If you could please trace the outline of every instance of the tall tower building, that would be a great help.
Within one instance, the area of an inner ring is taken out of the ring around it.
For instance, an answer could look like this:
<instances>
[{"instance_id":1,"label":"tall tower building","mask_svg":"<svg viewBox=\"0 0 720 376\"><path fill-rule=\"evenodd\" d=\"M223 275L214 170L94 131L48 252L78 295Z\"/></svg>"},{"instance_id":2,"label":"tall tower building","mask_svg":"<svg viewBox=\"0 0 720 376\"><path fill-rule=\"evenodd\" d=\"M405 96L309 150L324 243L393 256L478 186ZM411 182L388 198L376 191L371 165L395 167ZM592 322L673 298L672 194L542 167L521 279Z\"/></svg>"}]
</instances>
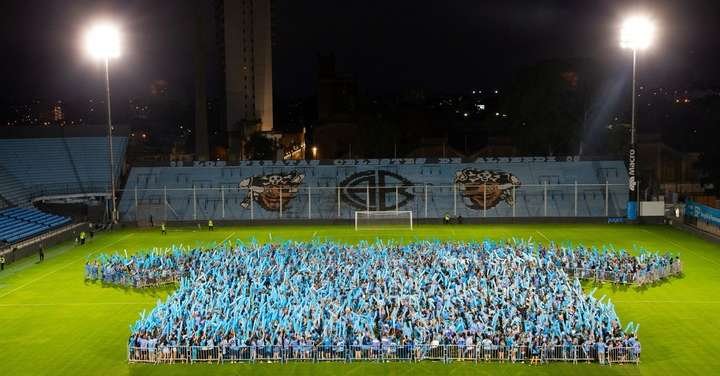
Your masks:
<instances>
[{"instance_id":1,"label":"tall tower building","mask_svg":"<svg viewBox=\"0 0 720 376\"><path fill-rule=\"evenodd\" d=\"M195 73L195 148L196 160L203 161L207 161L209 157L208 123L207 110L207 103L206 52L207 54L205 32L206 30L204 8L204 0L195 0L195 48L194 53Z\"/></svg>"},{"instance_id":2,"label":"tall tower building","mask_svg":"<svg viewBox=\"0 0 720 376\"><path fill-rule=\"evenodd\" d=\"M230 159L242 159L244 139L255 131L273 131L272 45L272 0L218 0L218 7L223 17L219 23L224 35L224 58L226 113L229 153Z\"/></svg>"},{"instance_id":3,"label":"tall tower building","mask_svg":"<svg viewBox=\"0 0 720 376\"><path fill-rule=\"evenodd\" d=\"M64 116L63 105L62 101L58 101L52 105L51 113L51 117L54 122L60 122L60 121L64 120Z\"/></svg>"}]
</instances>

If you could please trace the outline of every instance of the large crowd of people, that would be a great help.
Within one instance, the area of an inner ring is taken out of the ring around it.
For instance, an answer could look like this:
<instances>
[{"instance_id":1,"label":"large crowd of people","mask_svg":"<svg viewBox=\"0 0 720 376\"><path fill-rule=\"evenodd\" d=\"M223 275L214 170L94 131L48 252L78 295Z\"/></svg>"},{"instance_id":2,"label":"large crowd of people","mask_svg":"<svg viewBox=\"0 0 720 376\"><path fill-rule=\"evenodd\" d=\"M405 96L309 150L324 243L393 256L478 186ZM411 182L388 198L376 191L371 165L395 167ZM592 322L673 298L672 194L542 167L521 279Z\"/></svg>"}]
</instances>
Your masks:
<instances>
[{"instance_id":1,"label":"large crowd of people","mask_svg":"<svg viewBox=\"0 0 720 376\"><path fill-rule=\"evenodd\" d=\"M556 261L556 265L563 268L567 273L578 278L612 282L622 284L630 284L645 285L682 272L682 267L679 257L668 253L663 254L648 252L644 250L638 251L637 257L624 250L605 249L601 251L596 248L576 247L568 246L566 247L553 247L548 250L541 249L540 252L552 252L552 256Z\"/></svg>"},{"instance_id":2,"label":"large crowd of people","mask_svg":"<svg viewBox=\"0 0 720 376\"><path fill-rule=\"evenodd\" d=\"M104 283L135 287L143 287L154 286L178 281L183 270L182 267L192 254L186 253L175 247L160 253L156 250L131 256L122 256L117 253L110 255L101 254L97 260L85 262L85 280L101 281Z\"/></svg>"},{"instance_id":3,"label":"large crowd of people","mask_svg":"<svg viewBox=\"0 0 720 376\"><path fill-rule=\"evenodd\" d=\"M133 285L147 285L145 279L160 280L169 276L182 276L178 290L134 324L129 345L139 349L167 349L185 346L219 347L224 351L244 346L301 348L309 346L368 348L429 345L456 345L466 347L527 348L530 355L550 346L579 348L586 353L603 353L607 346L630 348L639 356L638 325L630 323L623 329L610 300L585 293L578 279L570 277L568 271L587 270L596 277L599 271L610 272L630 282L643 272L653 274L658 269L680 265L677 257L644 252L636 257L622 251L550 246L546 247L526 242L417 242L405 245L381 242L352 245L318 241L309 243L259 244L228 243L208 249L172 249L131 256L103 256L86 267L87 278Z\"/></svg>"}]
</instances>

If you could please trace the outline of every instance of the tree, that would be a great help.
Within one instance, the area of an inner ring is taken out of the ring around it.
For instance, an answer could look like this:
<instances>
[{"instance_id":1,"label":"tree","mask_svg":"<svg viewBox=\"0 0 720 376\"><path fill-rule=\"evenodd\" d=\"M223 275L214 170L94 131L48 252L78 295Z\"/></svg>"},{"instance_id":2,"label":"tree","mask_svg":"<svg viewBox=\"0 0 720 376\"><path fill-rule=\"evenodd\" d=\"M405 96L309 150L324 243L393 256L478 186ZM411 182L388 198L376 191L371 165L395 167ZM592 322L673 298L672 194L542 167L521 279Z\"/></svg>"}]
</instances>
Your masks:
<instances>
[{"instance_id":1,"label":"tree","mask_svg":"<svg viewBox=\"0 0 720 376\"><path fill-rule=\"evenodd\" d=\"M273 160L275 157L275 146L272 140L268 138L259 132L251 134L247 142L245 150L248 157L253 160Z\"/></svg>"},{"instance_id":2,"label":"tree","mask_svg":"<svg viewBox=\"0 0 720 376\"><path fill-rule=\"evenodd\" d=\"M502 107L510 122L510 134L515 145L521 153L530 155L535 154L555 155L562 154L574 154L578 152L584 124L591 110L592 99L598 85L598 72L591 61L583 60L569 60L565 61L553 60L525 68L517 74L504 100Z\"/></svg>"}]
</instances>

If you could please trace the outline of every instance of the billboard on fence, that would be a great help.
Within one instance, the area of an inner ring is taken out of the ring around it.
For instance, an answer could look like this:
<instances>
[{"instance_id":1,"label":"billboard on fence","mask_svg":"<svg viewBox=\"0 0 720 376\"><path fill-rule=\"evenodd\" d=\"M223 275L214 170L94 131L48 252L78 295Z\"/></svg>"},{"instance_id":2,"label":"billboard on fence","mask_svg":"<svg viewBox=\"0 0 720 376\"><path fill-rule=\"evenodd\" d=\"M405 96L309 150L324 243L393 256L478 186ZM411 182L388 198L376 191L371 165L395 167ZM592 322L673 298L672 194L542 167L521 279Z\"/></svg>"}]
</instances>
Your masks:
<instances>
[{"instance_id":1,"label":"billboard on fence","mask_svg":"<svg viewBox=\"0 0 720 376\"><path fill-rule=\"evenodd\" d=\"M702 205L690 200L689 199L685 206L685 215L689 216L713 225L720 228L720 209L717 209Z\"/></svg>"},{"instance_id":2,"label":"billboard on fence","mask_svg":"<svg viewBox=\"0 0 720 376\"><path fill-rule=\"evenodd\" d=\"M641 201L639 206L640 210L639 212L641 217L663 217L665 214L665 201Z\"/></svg>"}]
</instances>

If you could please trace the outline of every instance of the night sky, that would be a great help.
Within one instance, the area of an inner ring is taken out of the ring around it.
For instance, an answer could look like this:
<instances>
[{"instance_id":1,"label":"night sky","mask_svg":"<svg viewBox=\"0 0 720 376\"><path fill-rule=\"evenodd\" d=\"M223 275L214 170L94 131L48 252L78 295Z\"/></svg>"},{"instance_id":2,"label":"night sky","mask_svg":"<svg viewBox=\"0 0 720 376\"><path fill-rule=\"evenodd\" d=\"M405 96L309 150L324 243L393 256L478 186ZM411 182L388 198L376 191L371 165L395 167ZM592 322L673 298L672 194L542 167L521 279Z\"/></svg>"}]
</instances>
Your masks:
<instances>
[{"instance_id":1,"label":"night sky","mask_svg":"<svg viewBox=\"0 0 720 376\"><path fill-rule=\"evenodd\" d=\"M374 94L392 93L408 89L422 88L429 92L449 93L504 84L518 67L549 58L591 57L610 65L630 64L630 52L620 50L617 44L617 30L623 16L635 9L646 9L659 21L660 37L655 47L641 57L641 81L649 86L696 87L718 86L720 82L720 2L713 0L658 1L638 2L615 0L533 1L506 0L493 2L464 0L442 1L302 1L276 0L275 96L281 100L311 95L316 87L317 53L335 52L340 70L357 74L363 92ZM193 82L193 28L194 6L192 2L146 0L102 1L15 0L0 4L0 25L3 54L0 85L4 99L36 97L52 99L70 99L102 95L102 69L82 54L80 47L82 30L96 17L106 15L118 21L127 35L123 58L112 63L113 94L120 97L144 94L154 78L169 81L171 94L190 101Z\"/></svg>"}]
</instances>

